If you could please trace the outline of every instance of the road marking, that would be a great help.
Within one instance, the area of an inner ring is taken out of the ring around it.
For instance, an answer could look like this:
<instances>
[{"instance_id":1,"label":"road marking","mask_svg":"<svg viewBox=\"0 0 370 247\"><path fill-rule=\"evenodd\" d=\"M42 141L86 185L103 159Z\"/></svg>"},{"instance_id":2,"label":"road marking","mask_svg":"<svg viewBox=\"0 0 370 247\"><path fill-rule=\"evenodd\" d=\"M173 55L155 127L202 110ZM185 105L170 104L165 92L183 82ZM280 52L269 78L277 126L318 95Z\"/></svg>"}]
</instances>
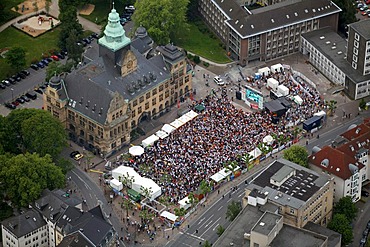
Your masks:
<instances>
[{"instance_id":1,"label":"road marking","mask_svg":"<svg viewBox=\"0 0 370 247\"><path fill-rule=\"evenodd\" d=\"M214 232L216 229L220 224L217 224L213 229Z\"/></svg>"},{"instance_id":2,"label":"road marking","mask_svg":"<svg viewBox=\"0 0 370 247\"><path fill-rule=\"evenodd\" d=\"M206 240L202 238L190 233L184 233L194 238L198 239L202 241Z\"/></svg>"},{"instance_id":3,"label":"road marking","mask_svg":"<svg viewBox=\"0 0 370 247\"><path fill-rule=\"evenodd\" d=\"M213 213L203 224L198 227L200 228L205 224L206 224L208 220L212 220L211 219L214 215Z\"/></svg>"},{"instance_id":4,"label":"road marking","mask_svg":"<svg viewBox=\"0 0 370 247\"><path fill-rule=\"evenodd\" d=\"M205 224L205 228L206 228L212 223L212 219L206 226Z\"/></svg>"},{"instance_id":5,"label":"road marking","mask_svg":"<svg viewBox=\"0 0 370 247\"><path fill-rule=\"evenodd\" d=\"M193 246L185 243L181 243L181 244L186 246L193 247Z\"/></svg>"},{"instance_id":6,"label":"road marking","mask_svg":"<svg viewBox=\"0 0 370 247\"><path fill-rule=\"evenodd\" d=\"M244 195L246 193L242 192L238 197L240 197Z\"/></svg>"},{"instance_id":7,"label":"road marking","mask_svg":"<svg viewBox=\"0 0 370 247\"><path fill-rule=\"evenodd\" d=\"M201 221L200 219L198 225L202 223L201 222L206 218L202 218Z\"/></svg>"},{"instance_id":8,"label":"road marking","mask_svg":"<svg viewBox=\"0 0 370 247\"><path fill-rule=\"evenodd\" d=\"M227 202L227 203L231 201L232 199L231 197Z\"/></svg>"},{"instance_id":9,"label":"road marking","mask_svg":"<svg viewBox=\"0 0 370 247\"><path fill-rule=\"evenodd\" d=\"M213 223L209 229L208 229L201 235L199 236L202 237L208 230L212 229L212 226L216 224L221 218L222 217L219 218ZM213 229L213 231L214 231L214 230Z\"/></svg>"},{"instance_id":10,"label":"road marking","mask_svg":"<svg viewBox=\"0 0 370 247\"><path fill-rule=\"evenodd\" d=\"M78 174L73 171L71 172L74 173L85 185L85 187L91 190L91 188Z\"/></svg>"},{"instance_id":11,"label":"road marking","mask_svg":"<svg viewBox=\"0 0 370 247\"><path fill-rule=\"evenodd\" d=\"M220 211L223 207L224 206L220 206L217 211Z\"/></svg>"}]
</instances>

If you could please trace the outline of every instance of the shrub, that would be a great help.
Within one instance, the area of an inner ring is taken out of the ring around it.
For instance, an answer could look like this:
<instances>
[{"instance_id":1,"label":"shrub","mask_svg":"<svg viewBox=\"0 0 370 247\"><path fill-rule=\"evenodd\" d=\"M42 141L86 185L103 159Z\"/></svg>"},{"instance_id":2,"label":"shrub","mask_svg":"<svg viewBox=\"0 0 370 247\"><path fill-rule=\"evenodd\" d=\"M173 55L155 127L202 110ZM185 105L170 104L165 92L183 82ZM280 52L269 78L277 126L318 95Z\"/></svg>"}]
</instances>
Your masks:
<instances>
[{"instance_id":1,"label":"shrub","mask_svg":"<svg viewBox=\"0 0 370 247\"><path fill-rule=\"evenodd\" d=\"M193 61L197 64L199 64L201 60L200 61L200 57L196 55L196 56L193 57Z\"/></svg>"},{"instance_id":2,"label":"shrub","mask_svg":"<svg viewBox=\"0 0 370 247\"><path fill-rule=\"evenodd\" d=\"M187 56L188 59L193 59L193 55L188 53Z\"/></svg>"},{"instance_id":3,"label":"shrub","mask_svg":"<svg viewBox=\"0 0 370 247\"><path fill-rule=\"evenodd\" d=\"M203 62L203 64L205 67L209 67L209 63L207 62Z\"/></svg>"}]
</instances>

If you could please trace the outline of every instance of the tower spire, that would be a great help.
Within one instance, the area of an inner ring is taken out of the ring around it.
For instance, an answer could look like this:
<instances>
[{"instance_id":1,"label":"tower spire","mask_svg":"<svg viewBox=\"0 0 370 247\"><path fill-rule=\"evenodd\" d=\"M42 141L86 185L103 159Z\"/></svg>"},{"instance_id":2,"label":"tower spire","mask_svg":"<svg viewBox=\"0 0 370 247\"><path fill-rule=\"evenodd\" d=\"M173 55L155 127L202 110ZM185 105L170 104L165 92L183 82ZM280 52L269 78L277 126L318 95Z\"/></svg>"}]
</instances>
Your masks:
<instances>
[{"instance_id":1,"label":"tower spire","mask_svg":"<svg viewBox=\"0 0 370 247\"><path fill-rule=\"evenodd\" d=\"M113 9L115 9L114 4L114 0L112 4L113 5Z\"/></svg>"}]
</instances>

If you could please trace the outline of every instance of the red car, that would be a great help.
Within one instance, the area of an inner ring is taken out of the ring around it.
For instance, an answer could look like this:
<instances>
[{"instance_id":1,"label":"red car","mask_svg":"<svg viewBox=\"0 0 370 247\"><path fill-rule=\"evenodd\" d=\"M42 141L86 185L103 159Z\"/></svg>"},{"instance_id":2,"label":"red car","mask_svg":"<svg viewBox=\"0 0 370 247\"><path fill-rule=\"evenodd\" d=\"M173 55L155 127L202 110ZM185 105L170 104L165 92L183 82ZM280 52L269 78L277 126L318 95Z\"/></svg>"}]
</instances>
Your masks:
<instances>
[{"instance_id":1,"label":"red car","mask_svg":"<svg viewBox=\"0 0 370 247\"><path fill-rule=\"evenodd\" d=\"M19 101L15 101L11 103L14 105L17 106L21 103L17 102Z\"/></svg>"},{"instance_id":2,"label":"red car","mask_svg":"<svg viewBox=\"0 0 370 247\"><path fill-rule=\"evenodd\" d=\"M56 61L59 61L59 57L55 55L52 55L51 58Z\"/></svg>"}]
</instances>

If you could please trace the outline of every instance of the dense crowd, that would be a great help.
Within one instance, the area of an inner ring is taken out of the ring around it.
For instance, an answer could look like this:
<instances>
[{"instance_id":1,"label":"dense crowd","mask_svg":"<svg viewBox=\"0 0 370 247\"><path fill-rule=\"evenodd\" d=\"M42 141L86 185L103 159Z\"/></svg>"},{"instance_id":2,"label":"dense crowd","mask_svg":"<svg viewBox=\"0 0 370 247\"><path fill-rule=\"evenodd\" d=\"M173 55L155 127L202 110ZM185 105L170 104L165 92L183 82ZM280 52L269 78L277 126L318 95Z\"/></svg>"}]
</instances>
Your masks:
<instances>
[{"instance_id":1,"label":"dense crowd","mask_svg":"<svg viewBox=\"0 0 370 247\"><path fill-rule=\"evenodd\" d=\"M193 107L197 104L203 104L206 110L194 119L179 128L166 138L158 141L151 147L147 148L144 154L139 157L135 157L131 165L143 176L153 179L162 189L162 194L168 196L169 202L175 203L185 197L191 192L197 190L202 180L209 182L211 176L219 171L230 161L237 160L238 156L251 152L262 141L264 137L273 133L283 135L289 138L294 138L290 128L285 127L287 123L303 117L307 118L322 107L322 103L319 94L300 80L295 80L298 84L294 83L290 75L284 73L282 83L288 87L293 95L299 95L304 100L301 105L293 103L292 107L278 124L273 124L271 115L265 111L253 112L247 112L236 108L227 95L227 91L223 90L219 94L215 93L198 102L194 102ZM151 169L141 169L140 164L146 164ZM276 146L276 141L272 144Z\"/></svg>"}]
</instances>

